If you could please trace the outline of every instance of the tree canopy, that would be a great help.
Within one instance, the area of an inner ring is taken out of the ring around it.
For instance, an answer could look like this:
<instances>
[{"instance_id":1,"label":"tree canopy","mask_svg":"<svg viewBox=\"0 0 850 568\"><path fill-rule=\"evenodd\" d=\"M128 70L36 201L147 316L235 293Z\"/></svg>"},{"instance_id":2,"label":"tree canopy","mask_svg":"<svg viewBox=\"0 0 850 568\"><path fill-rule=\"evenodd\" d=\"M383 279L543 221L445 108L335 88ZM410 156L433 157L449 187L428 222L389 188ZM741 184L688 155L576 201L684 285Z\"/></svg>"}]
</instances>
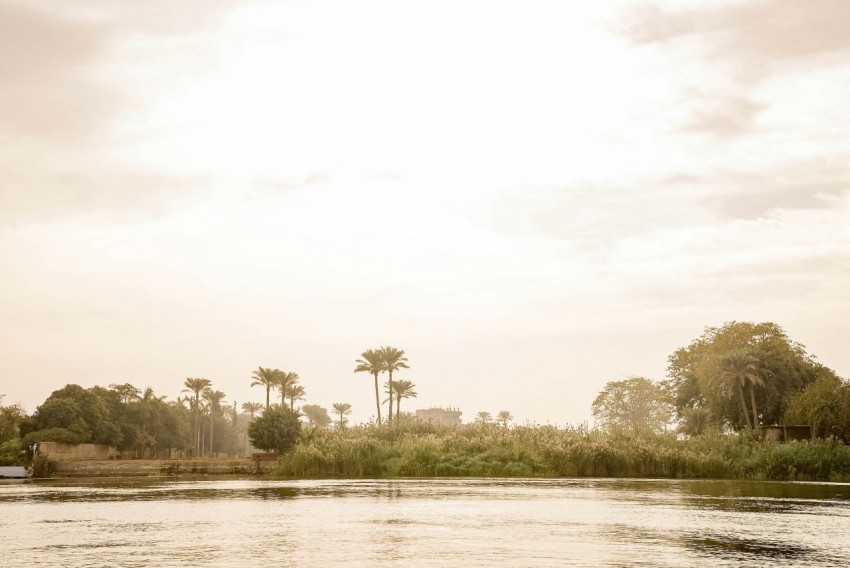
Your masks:
<instances>
[{"instance_id":1,"label":"tree canopy","mask_svg":"<svg viewBox=\"0 0 850 568\"><path fill-rule=\"evenodd\" d=\"M607 429L621 429L635 431L646 430L656 432L663 431L671 421L673 408L663 390L657 383L642 377L631 377L624 380L608 382L592 404L592 413L598 425Z\"/></svg>"},{"instance_id":2,"label":"tree canopy","mask_svg":"<svg viewBox=\"0 0 850 568\"><path fill-rule=\"evenodd\" d=\"M285 453L295 446L301 434L301 423L299 419L299 414L284 406L275 406L268 408L258 417L251 422L248 427L248 435L252 445L257 448L280 453Z\"/></svg>"}]
</instances>

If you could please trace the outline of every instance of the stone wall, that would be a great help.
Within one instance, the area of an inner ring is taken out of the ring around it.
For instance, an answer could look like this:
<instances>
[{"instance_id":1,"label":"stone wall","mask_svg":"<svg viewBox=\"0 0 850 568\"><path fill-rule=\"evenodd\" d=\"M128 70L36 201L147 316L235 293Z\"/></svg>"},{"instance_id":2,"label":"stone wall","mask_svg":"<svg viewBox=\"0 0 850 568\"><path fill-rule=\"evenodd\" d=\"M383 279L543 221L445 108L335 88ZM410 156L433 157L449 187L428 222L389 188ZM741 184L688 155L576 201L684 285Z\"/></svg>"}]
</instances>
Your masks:
<instances>
[{"instance_id":1,"label":"stone wall","mask_svg":"<svg viewBox=\"0 0 850 568\"><path fill-rule=\"evenodd\" d=\"M117 455L116 450L107 445L99 444L65 444L54 442L40 442L38 445L38 453L54 461L76 461L107 460Z\"/></svg>"}]
</instances>

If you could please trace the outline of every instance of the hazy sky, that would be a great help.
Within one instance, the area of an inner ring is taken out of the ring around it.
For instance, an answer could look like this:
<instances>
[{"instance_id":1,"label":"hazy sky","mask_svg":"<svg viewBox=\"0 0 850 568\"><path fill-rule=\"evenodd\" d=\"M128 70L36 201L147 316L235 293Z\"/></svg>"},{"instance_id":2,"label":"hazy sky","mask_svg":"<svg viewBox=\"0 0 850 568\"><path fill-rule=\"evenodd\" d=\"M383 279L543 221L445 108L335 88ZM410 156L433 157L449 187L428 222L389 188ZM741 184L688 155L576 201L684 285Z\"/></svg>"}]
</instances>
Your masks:
<instances>
[{"instance_id":1,"label":"hazy sky","mask_svg":"<svg viewBox=\"0 0 850 568\"><path fill-rule=\"evenodd\" d=\"M846 0L621 2L465 1L230 1L0 0L0 392L31 409L68 381L86 385L128 382L174 397L187 377L206 377L238 403L264 398L248 379L259 365L298 371L312 403L351 402L356 422L375 415L371 378L351 372L361 350L388 344L407 350L419 396L407 408L458 405L470 421L478 410L510 410L518 421L577 422L590 419L590 403L605 382L637 374L661 380L669 353L700 335L703 327L731 320L774 321L842 376L850 376L850 7Z\"/></svg>"}]
</instances>

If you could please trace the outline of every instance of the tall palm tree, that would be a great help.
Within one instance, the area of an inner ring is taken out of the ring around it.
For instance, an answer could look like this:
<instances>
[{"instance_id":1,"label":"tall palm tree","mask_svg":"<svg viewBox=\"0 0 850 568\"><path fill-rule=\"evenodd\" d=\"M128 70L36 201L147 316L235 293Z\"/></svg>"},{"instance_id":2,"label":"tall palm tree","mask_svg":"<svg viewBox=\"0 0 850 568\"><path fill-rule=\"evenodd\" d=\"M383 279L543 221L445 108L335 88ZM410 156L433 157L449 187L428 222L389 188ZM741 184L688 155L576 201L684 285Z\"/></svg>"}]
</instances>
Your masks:
<instances>
[{"instance_id":1,"label":"tall palm tree","mask_svg":"<svg viewBox=\"0 0 850 568\"><path fill-rule=\"evenodd\" d=\"M253 420L256 413L263 409L263 405L261 403L251 402L247 402L242 404L242 410L250 415L250 419Z\"/></svg>"},{"instance_id":2,"label":"tall palm tree","mask_svg":"<svg viewBox=\"0 0 850 568\"><path fill-rule=\"evenodd\" d=\"M296 385L300 378L298 374L299 373L276 370L277 381L276 385L279 389L281 394L281 407L285 407L285 402L286 394L289 388Z\"/></svg>"},{"instance_id":3,"label":"tall palm tree","mask_svg":"<svg viewBox=\"0 0 850 568\"><path fill-rule=\"evenodd\" d=\"M491 418L491 413L486 411L482 411L477 413L475 421L478 422L485 424L490 422Z\"/></svg>"},{"instance_id":4,"label":"tall palm tree","mask_svg":"<svg viewBox=\"0 0 850 568\"><path fill-rule=\"evenodd\" d=\"M286 388L285 395L290 401L290 410L294 411L294 402L297 400L305 400L304 395L305 397L306 392L303 386L296 384L291 384Z\"/></svg>"},{"instance_id":5,"label":"tall palm tree","mask_svg":"<svg viewBox=\"0 0 850 568\"><path fill-rule=\"evenodd\" d=\"M196 443L195 448L196 456L200 454L201 447L200 420L200 412L201 408L200 393L205 389L210 387L212 383L209 379L203 378L187 378L184 382L185 389L181 392L190 392L194 393L194 399L190 399L190 404L195 418L196 438Z\"/></svg>"},{"instance_id":6,"label":"tall palm tree","mask_svg":"<svg viewBox=\"0 0 850 568\"><path fill-rule=\"evenodd\" d=\"M351 405L348 403L334 403L332 406L335 412L339 414L340 418L339 420L339 424L341 428L345 426L345 418L351 414Z\"/></svg>"},{"instance_id":7,"label":"tall palm tree","mask_svg":"<svg viewBox=\"0 0 850 568\"><path fill-rule=\"evenodd\" d=\"M710 411L706 408L702 407L691 407L683 409L682 416L682 420L680 430L684 433L690 436L696 436L704 434L710 425L711 415Z\"/></svg>"},{"instance_id":8,"label":"tall palm tree","mask_svg":"<svg viewBox=\"0 0 850 568\"><path fill-rule=\"evenodd\" d=\"M222 404L226 395L223 391L215 391L209 388L208 388L203 391L202 395L207 404L209 410L210 424L210 456L212 457L214 453L214 433L215 419L221 414L222 408Z\"/></svg>"},{"instance_id":9,"label":"tall palm tree","mask_svg":"<svg viewBox=\"0 0 850 568\"><path fill-rule=\"evenodd\" d=\"M712 386L719 389L730 393L734 391L738 393L745 425L754 430L759 426L758 414L754 392L755 385L763 385L762 371L759 360L746 349L735 349L727 352L719 357L716 372L711 381ZM749 384L752 409L752 424L749 420L744 394L744 387Z\"/></svg>"},{"instance_id":10,"label":"tall palm tree","mask_svg":"<svg viewBox=\"0 0 850 568\"><path fill-rule=\"evenodd\" d=\"M377 412L377 424L381 425L381 407L378 383L378 377L379 373L384 371L384 360L380 350L368 349L361 354L362 359L356 360L357 365L354 372L364 372L372 374L374 378L374 383Z\"/></svg>"},{"instance_id":11,"label":"tall palm tree","mask_svg":"<svg viewBox=\"0 0 850 568\"><path fill-rule=\"evenodd\" d=\"M390 346L385 346L380 349L381 356L384 363L384 370L388 372L389 378L389 401L388 422L392 423L393 409L393 372L402 369L408 369L407 359L404 355L404 351Z\"/></svg>"},{"instance_id":12,"label":"tall palm tree","mask_svg":"<svg viewBox=\"0 0 850 568\"><path fill-rule=\"evenodd\" d=\"M509 421L513 421L513 416L509 411L503 410L498 413L496 419L499 423L500 421L504 427L507 427Z\"/></svg>"},{"instance_id":13,"label":"tall palm tree","mask_svg":"<svg viewBox=\"0 0 850 568\"><path fill-rule=\"evenodd\" d=\"M268 408L270 403L270 392L272 388L277 386L277 379L276 370L269 368L258 367L258 370L252 373L252 379L251 387L256 386L260 386L265 387L266 393L266 403L265 407Z\"/></svg>"}]
</instances>

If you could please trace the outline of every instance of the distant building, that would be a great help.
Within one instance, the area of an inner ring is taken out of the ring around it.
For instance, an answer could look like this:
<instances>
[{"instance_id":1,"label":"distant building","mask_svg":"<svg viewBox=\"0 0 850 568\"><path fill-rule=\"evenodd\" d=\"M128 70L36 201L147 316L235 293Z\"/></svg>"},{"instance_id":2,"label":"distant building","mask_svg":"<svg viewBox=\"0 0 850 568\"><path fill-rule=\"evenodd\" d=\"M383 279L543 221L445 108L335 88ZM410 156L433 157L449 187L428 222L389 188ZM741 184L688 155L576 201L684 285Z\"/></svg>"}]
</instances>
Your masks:
<instances>
[{"instance_id":1,"label":"distant building","mask_svg":"<svg viewBox=\"0 0 850 568\"><path fill-rule=\"evenodd\" d=\"M428 409L420 409L416 410L416 415L418 419L432 422L444 425L457 425L462 423L460 418L462 414L460 410L452 408L430 408Z\"/></svg>"}]
</instances>

